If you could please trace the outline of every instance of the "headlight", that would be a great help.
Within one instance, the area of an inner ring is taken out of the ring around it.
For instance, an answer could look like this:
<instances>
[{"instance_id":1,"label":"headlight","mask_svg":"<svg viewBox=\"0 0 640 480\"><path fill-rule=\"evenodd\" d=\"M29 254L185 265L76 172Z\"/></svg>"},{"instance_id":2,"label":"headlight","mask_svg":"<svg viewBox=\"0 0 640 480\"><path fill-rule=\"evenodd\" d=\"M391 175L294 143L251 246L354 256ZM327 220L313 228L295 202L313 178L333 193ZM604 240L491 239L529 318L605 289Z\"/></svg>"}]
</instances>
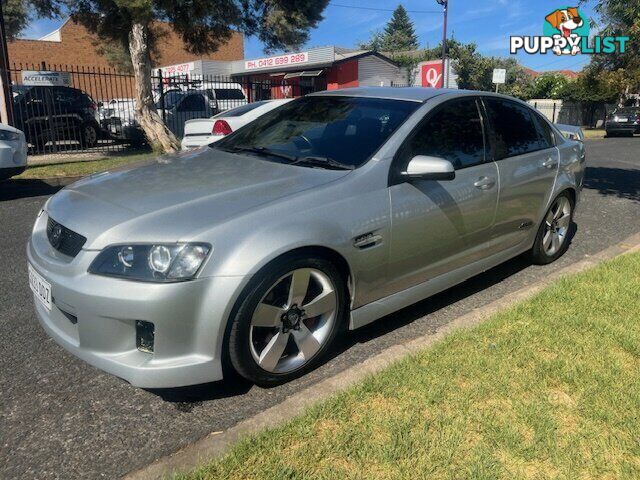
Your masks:
<instances>
[{"instance_id":1,"label":"headlight","mask_svg":"<svg viewBox=\"0 0 640 480\"><path fill-rule=\"evenodd\" d=\"M6 130L0 130L0 141L15 141L19 139L20 138L20 134L19 133Z\"/></svg>"},{"instance_id":2,"label":"headlight","mask_svg":"<svg viewBox=\"0 0 640 480\"><path fill-rule=\"evenodd\" d=\"M212 249L210 245L198 243L181 244L124 245L112 246L105 248L92 263L88 271L94 274L126 278L133 280L153 282L173 282L194 279Z\"/></svg>"}]
</instances>

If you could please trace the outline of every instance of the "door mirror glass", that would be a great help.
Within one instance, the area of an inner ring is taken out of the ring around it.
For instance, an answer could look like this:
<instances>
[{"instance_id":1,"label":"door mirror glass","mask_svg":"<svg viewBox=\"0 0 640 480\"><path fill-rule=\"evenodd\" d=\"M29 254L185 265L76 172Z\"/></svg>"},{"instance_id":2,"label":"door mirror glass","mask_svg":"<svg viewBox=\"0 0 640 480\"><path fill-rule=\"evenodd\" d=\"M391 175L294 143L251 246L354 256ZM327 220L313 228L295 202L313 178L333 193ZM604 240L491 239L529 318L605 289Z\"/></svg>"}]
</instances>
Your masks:
<instances>
[{"instance_id":1,"label":"door mirror glass","mask_svg":"<svg viewBox=\"0 0 640 480\"><path fill-rule=\"evenodd\" d=\"M437 157L419 155L412 158L408 164L406 171L402 172L402 176L409 178L419 178L427 180L453 180L455 177L455 170L453 165L450 161Z\"/></svg>"}]
</instances>

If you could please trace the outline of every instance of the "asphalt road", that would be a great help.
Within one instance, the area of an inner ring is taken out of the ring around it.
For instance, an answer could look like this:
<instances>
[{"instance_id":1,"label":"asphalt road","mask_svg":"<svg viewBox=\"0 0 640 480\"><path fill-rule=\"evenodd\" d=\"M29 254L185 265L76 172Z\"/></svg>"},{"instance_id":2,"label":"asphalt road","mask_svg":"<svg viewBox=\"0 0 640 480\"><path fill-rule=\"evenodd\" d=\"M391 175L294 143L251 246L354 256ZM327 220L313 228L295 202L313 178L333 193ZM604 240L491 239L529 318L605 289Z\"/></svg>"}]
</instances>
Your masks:
<instances>
[{"instance_id":1,"label":"asphalt road","mask_svg":"<svg viewBox=\"0 0 640 480\"><path fill-rule=\"evenodd\" d=\"M266 390L235 380L176 390L150 391L135 388L76 359L50 340L37 323L27 282L25 245L35 216L53 189L27 182L18 189L5 182L0 188L0 478L14 479L21 478L115 478L176 450L214 431L225 429L314 382L343 370L390 346L436 330L456 317L518 289L561 267L593 254L640 231L640 137L588 141L587 185L576 219L577 231L569 252L555 264L545 267L532 266L522 258L515 259L442 294L383 319L348 336L328 363L305 377L283 386Z\"/></svg>"}]
</instances>

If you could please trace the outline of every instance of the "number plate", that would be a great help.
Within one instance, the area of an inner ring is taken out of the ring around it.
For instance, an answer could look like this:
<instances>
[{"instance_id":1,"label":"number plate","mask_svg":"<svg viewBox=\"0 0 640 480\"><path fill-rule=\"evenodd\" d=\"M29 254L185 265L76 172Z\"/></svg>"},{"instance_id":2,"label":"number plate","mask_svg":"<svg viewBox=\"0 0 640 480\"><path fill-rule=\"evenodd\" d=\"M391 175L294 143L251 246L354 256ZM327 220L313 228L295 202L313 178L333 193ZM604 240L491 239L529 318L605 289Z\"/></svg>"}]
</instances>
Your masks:
<instances>
[{"instance_id":1,"label":"number plate","mask_svg":"<svg viewBox=\"0 0 640 480\"><path fill-rule=\"evenodd\" d=\"M52 306L51 295L51 285L29 264L28 267L30 287L38 300L47 310L51 310Z\"/></svg>"},{"instance_id":2,"label":"number plate","mask_svg":"<svg viewBox=\"0 0 640 480\"><path fill-rule=\"evenodd\" d=\"M624 123L628 122L628 118L626 117L618 117L618 122Z\"/></svg>"}]
</instances>

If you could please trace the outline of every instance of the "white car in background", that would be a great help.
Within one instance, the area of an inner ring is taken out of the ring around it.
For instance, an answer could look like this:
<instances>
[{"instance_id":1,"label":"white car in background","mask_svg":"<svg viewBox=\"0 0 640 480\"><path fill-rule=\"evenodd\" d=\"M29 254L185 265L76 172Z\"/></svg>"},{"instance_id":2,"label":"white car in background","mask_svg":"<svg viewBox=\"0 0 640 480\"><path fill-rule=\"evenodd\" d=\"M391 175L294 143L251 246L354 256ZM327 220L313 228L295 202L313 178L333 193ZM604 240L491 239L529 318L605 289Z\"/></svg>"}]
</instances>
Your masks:
<instances>
[{"instance_id":1,"label":"white car in background","mask_svg":"<svg viewBox=\"0 0 640 480\"><path fill-rule=\"evenodd\" d=\"M26 169L27 163L27 144L25 140L25 136L23 132L15 128L5 124L0 124L0 181L4 180L21 173Z\"/></svg>"},{"instance_id":2,"label":"white car in background","mask_svg":"<svg viewBox=\"0 0 640 480\"><path fill-rule=\"evenodd\" d=\"M181 142L182 150L187 150L204 146L217 141L241 127L270 111L292 100L293 99L283 99L279 100L272 100L260 101L240 106L220 113L210 118L188 120L185 124L184 129L184 135Z\"/></svg>"}]
</instances>

